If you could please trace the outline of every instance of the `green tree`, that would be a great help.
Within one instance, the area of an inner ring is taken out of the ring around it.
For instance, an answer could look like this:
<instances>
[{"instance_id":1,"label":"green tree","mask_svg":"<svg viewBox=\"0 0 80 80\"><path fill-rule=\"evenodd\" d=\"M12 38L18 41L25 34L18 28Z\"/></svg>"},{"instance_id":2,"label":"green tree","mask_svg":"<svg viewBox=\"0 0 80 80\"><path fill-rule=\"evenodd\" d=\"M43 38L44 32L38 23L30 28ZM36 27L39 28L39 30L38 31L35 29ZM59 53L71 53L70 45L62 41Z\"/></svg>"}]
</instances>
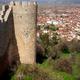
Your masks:
<instances>
[{"instance_id":1,"label":"green tree","mask_svg":"<svg viewBox=\"0 0 80 80\"><path fill-rule=\"evenodd\" d=\"M48 33L45 33L41 34L38 42L43 46L44 50L44 54L48 57L50 52L51 54L53 51L53 47L57 44L58 44L59 39L59 35L57 34L56 30L58 30L58 28L52 24L53 25L46 26L45 25L44 30L48 30Z\"/></svg>"}]
</instances>

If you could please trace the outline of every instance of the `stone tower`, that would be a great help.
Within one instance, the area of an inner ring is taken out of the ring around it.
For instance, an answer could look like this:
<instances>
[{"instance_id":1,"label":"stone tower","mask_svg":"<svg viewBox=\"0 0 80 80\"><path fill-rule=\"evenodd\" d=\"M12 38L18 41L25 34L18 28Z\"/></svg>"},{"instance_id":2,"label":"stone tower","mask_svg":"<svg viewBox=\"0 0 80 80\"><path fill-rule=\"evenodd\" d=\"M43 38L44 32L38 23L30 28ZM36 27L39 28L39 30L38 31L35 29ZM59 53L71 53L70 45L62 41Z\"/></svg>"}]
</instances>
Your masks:
<instances>
[{"instance_id":1,"label":"stone tower","mask_svg":"<svg viewBox=\"0 0 80 80\"><path fill-rule=\"evenodd\" d=\"M14 25L15 35L17 43L18 51L20 59L20 62L26 64L31 64L35 63L35 60L36 56L35 58L36 52L35 48L36 49L35 47L37 46L35 46L36 42L36 33L37 19L37 3L35 2L14 2L14 6L12 7L13 15Z\"/></svg>"}]
</instances>

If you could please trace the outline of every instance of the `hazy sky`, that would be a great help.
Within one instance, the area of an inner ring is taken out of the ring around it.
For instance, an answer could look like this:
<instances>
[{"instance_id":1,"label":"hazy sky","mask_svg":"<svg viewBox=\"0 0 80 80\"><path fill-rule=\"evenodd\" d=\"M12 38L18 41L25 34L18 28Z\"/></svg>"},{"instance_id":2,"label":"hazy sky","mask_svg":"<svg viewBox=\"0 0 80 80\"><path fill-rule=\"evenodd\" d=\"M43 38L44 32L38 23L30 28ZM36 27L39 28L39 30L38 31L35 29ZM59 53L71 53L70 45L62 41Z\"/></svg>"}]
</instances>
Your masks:
<instances>
[{"instance_id":1,"label":"hazy sky","mask_svg":"<svg viewBox=\"0 0 80 80\"><path fill-rule=\"evenodd\" d=\"M53 3L51 2L62 3L66 3L64 2L68 3L72 3L70 2L75 3L80 3L80 0L38 0L36 1L43 2L47 2L51 3L49 2Z\"/></svg>"},{"instance_id":2,"label":"hazy sky","mask_svg":"<svg viewBox=\"0 0 80 80\"><path fill-rule=\"evenodd\" d=\"M80 2L80 0L31 0L33 1L37 1L41 3L59 3L57 4L66 3L74 3L75 5L75 3L79 4ZM0 0L0 2L3 1L1 2L6 1L12 1L10 0ZM24 1L28 1L30 0L26 0Z\"/></svg>"}]
</instances>

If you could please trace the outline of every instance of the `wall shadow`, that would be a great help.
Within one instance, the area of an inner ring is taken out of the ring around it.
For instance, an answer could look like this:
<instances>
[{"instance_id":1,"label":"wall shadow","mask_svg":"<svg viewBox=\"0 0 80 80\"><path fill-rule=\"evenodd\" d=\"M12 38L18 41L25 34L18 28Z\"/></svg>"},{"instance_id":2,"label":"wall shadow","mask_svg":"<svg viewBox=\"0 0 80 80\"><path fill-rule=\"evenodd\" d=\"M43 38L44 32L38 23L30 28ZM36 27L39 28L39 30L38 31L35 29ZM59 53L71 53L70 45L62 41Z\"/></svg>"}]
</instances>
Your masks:
<instances>
[{"instance_id":1,"label":"wall shadow","mask_svg":"<svg viewBox=\"0 0 80 80\"><path fill-rule=\"evenodd\" d=\"M14 21L13 12L12 10L8 20L8 24L10 29L9 29L11 34L10 35L10 44L9 48L10 46L9 51L9 58L11 59L11 63L9 60L10 63L10 65L13 69L13 67L18 67L19 63L20 65L20 60L18 48L17 43L16 37L15 34L16 36L15 32Z\"/></svg>"},{"instance_id":2,"label":"wall shadow","mask_svg":"<svg viewBox=\"0 0 80 80\"><path fill-rule=\"evenodd\" d=\"M0 70L0 80L10 80L11 77L10 74L17 70L19 63L20 65L20 60L18 48L16 39L15 34L14 21L13 12L12 10L9 16L7 21L2 23L1 28L3 29L0 29L3 33L4 35L0 38L2 39L3 36L5 36L4 39L5 40L1 40L0 41L5 41L2 43L0 43L2 45L3 43L3 46L7 46L5 48L5 52L4 49L2 50L4 51L3 54L3 55L0 59L1 59L0 62L0 67L1 65ZM0 34L1 36L1 31ZM0 54L2 54L1 52Z\"/></svg>"},{"instance_id":3,"label":"wall shadow","mask_svg":"<svg viewBox=\"0 0 80 80\"><path fill-rule=\"evenodd\" d=\"M44 49L38 42L36 45L36 63L42 64L47 58L44 54Z\"/></svg>"}]
</instances>

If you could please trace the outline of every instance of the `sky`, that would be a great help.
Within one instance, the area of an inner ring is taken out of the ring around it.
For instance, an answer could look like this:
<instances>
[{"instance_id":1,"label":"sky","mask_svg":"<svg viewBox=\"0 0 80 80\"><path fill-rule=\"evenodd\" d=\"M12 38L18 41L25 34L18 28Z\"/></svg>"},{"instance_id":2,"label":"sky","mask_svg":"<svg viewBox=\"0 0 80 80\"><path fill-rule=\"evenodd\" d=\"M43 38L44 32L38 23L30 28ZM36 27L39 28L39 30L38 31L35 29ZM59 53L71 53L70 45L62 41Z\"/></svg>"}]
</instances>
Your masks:
<instances>
[{"instance_id":1,"label":"sky","mask_svg":"<svg viewBox=\"0 0 80 80\"><path fill-rule=\"evenodd\" d=\"M76 4L80 3L80 0L36 0L42 3L72 3Z\"/></svg>"},{"instance_id":2,"label":"sky","mask_svg":"<svg viewBox=\"0 0 80 80\"><path fill-rule=\"evenodd\" d=\"M80 4L80 0L37 0L39 3L52 3L55 4L56 3L56 4L63 4L64 3L64 4L67 4L67 3L72 3L72 4ZM0 0L0 2L3 2L3 1L9 1L9 0ZM32 0L32 1L35 1L35 0ZM10 0L11 1L11 0ZM27 1L27 0L26 0ZM29 0L28 0L29 1Z\"/></svg>"}]
</instances>

